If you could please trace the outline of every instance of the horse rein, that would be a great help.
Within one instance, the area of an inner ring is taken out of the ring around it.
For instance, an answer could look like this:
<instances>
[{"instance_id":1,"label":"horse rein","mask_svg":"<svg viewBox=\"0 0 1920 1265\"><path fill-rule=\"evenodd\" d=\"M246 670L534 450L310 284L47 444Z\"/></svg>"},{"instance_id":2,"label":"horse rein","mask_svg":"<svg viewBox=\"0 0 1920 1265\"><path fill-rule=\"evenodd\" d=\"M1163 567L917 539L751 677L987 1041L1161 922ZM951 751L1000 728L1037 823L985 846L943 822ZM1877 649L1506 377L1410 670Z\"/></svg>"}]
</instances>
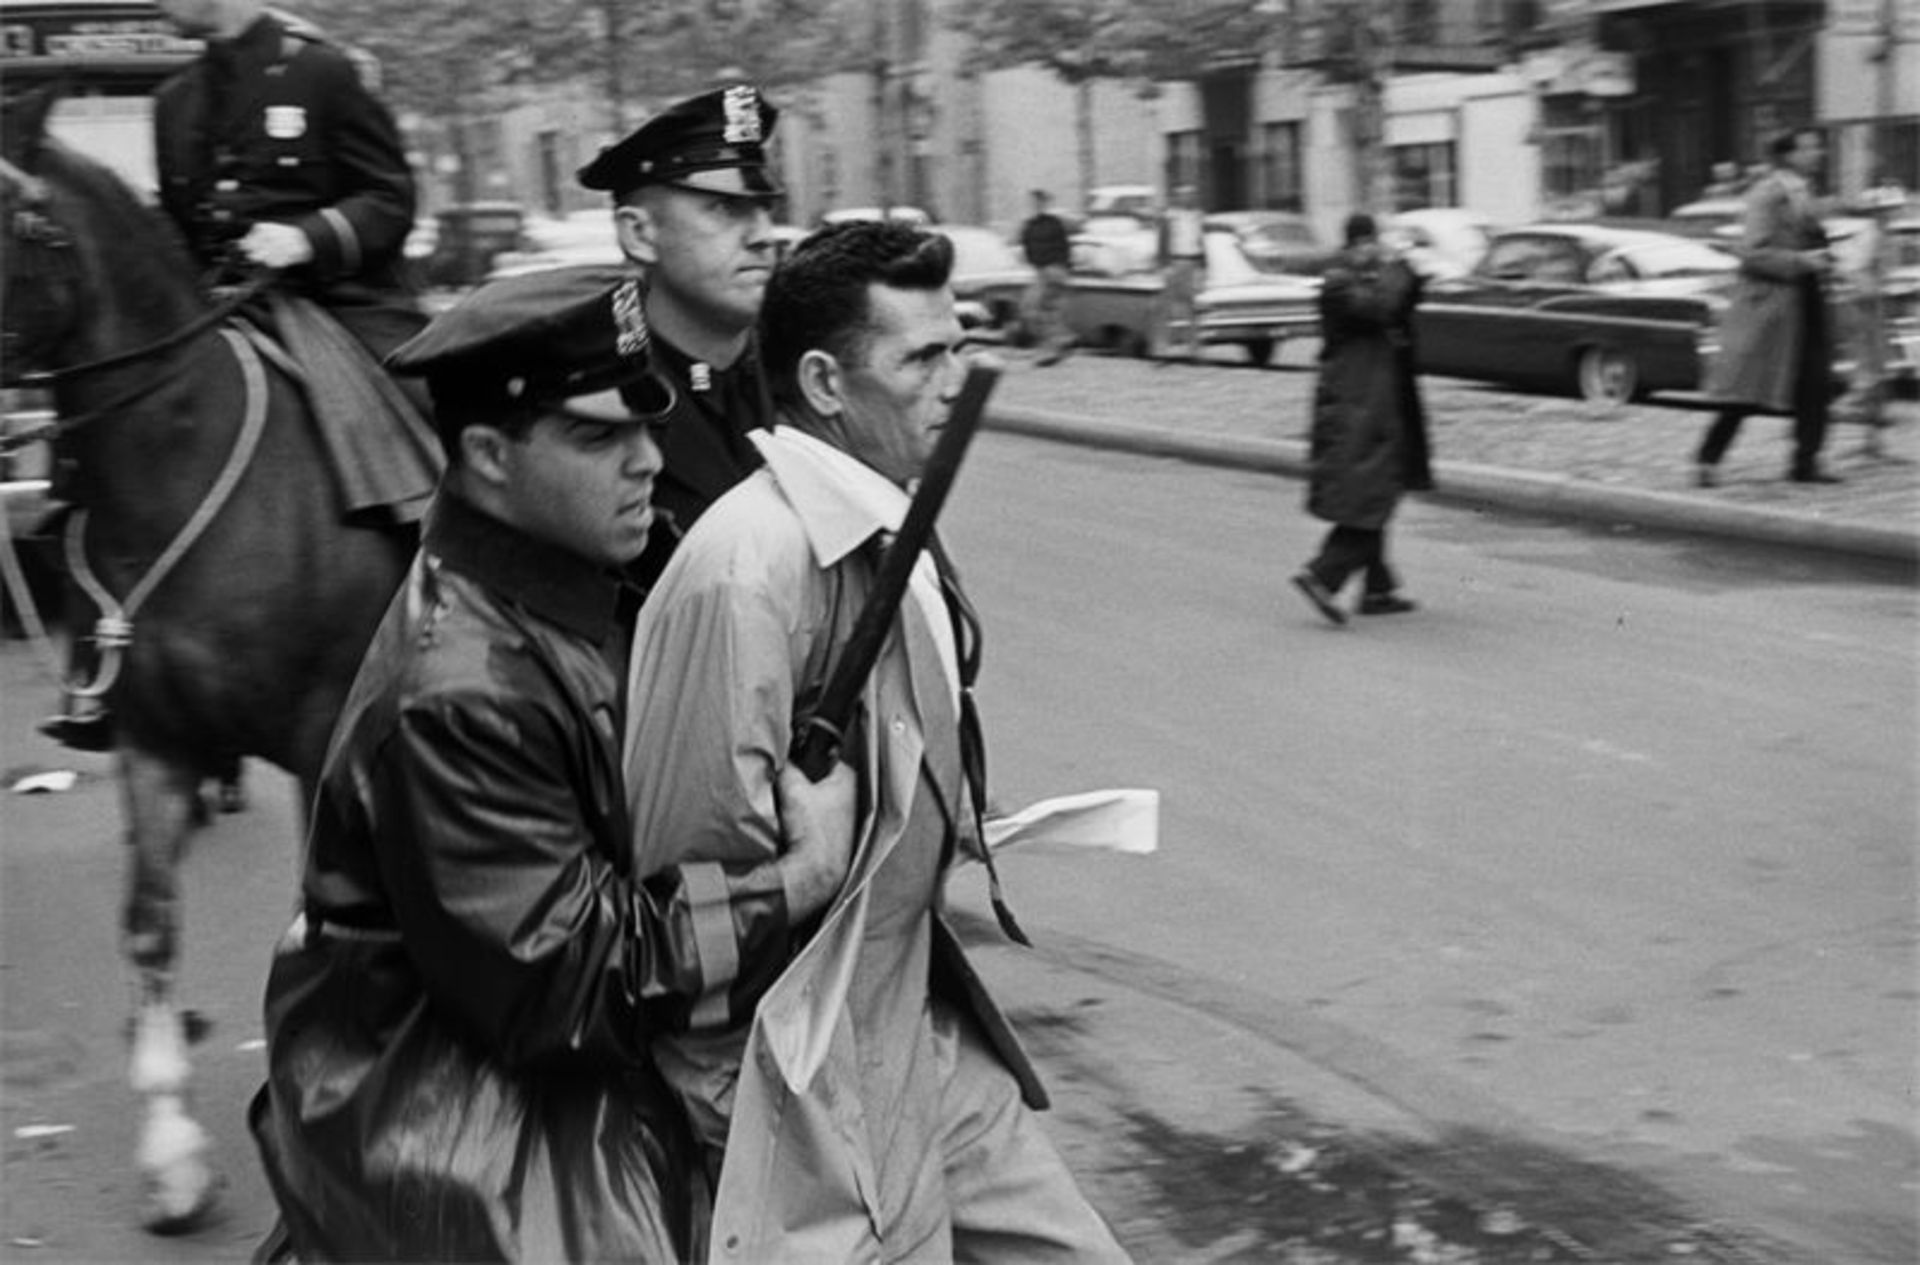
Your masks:
<instances>
[{"instance_id":1,"label":"horse rein","mask_svg":"<svg viewBox=\"0 0 1920 1265\"><path fill-rule=\"evenodd\" d=\"M65 537L66 555L74 579L101 613L95 625L95 640L101 651L101 662L92 680L83 686L68 680L67 687L76 696L94 698L105 696L117 679L124 649L132 644L134 615L227 504L246 470L264 432L268 405L268 386L262 360L247 339L234 331L221 331L242 369L245 403L240 434L207 495L122 602L115 599L94 574L85 554L86 509L75 509L68 521Z\"/></svg>"}]
</instances>

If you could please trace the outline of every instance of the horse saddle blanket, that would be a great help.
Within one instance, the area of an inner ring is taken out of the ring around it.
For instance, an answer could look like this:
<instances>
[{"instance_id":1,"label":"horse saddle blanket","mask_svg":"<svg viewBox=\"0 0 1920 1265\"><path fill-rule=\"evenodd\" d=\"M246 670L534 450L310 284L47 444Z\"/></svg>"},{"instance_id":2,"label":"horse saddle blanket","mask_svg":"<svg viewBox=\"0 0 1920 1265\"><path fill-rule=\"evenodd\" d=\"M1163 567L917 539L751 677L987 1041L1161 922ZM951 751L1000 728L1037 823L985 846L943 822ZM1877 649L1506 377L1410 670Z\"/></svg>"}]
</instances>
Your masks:
<instances>
[{"instance_id":1,"label":"horse saddle blanket","mask_svg":"<svg viewBox=\"0 0 1920 1265\"><path fill-rule=\"evenodd\" d=\"M264 314L280 347L262 346L268 357L291 369L307 397L322 449L348 522L374 526L416 522L424 516L445 464L438 438L419 408L374 358L371 352L319 303L301 295L269 291ZM254 330L256 344L266 336Z\"/></svg>"}]
</instances>

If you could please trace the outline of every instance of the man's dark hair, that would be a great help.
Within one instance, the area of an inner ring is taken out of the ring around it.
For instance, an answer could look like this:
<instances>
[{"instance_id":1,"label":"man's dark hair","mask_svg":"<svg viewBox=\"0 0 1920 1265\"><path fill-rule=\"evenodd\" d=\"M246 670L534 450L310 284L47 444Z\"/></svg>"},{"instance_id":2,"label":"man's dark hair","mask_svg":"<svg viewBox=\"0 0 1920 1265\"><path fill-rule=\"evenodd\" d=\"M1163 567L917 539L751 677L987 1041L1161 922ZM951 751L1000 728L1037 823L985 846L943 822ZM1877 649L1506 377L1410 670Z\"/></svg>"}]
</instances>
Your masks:
<instances>
[{"instance_id":1,"label":"man's dark hair","mask_svg":"<svg viewBox=\"0 0 1920 1265\"><path fill-rule=\"evenodd\" d=\"M948 285L953 265L952 243L942 235L891 222L855 221L825 227L803 240L776 270L767 287L760 317L761 357L775 397L790 404L799 401L798 366L805 351L819 349L847 365L861 364L872 327L869 288L875 284L910 290L936 290Z\"/></svg>"},{"instance_id":2,"label":"man's dark hair","mask_svg":"<svg viewBox=\"0 0 1920 1265\"><path fill-rule=\"evenodd\" d=\"M1377 223L1372 215L1360 211L1348 216L1343 225L1343 239L1346 246L1351 247L1365 241L1375 240L1378 235Z\"/></svg>"}]
</instances>

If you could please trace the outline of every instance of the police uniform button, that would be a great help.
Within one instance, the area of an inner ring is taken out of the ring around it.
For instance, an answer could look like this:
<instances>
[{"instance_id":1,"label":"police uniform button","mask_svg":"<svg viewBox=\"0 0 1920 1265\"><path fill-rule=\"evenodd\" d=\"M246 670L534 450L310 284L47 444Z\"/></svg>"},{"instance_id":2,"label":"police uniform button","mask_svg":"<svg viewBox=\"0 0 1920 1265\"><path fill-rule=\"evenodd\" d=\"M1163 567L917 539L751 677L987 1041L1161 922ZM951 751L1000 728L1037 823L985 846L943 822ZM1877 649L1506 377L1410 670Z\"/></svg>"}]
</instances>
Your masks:
<instances>
[{"instance_id":1,"label":"police uniform button","mask_svg":"<svg viewBox=\"0 0 1920 1265\"><path fill-rule=\"evenodd\" d=\"M236 192L240 187L238 179L227 178L219 180L216 184L216 189L221 192Z\"/></svg>"}]
</instances>

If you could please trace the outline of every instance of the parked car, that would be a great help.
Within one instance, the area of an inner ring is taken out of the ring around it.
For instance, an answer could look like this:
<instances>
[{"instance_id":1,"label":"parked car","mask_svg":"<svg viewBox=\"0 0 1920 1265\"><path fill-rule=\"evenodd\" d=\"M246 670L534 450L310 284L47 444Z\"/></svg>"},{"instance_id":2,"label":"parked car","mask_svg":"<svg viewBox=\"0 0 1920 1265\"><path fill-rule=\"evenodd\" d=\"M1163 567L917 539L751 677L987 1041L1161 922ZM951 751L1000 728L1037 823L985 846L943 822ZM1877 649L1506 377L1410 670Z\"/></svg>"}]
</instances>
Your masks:
<instances>
[{"instance_id":1,"label":"parked car","mask_svg":"<svg viewBox=\"0 0 1920 1265\"><path fill-rule=\"evenodd\" d=\"M1322 240L1305 215L1277 210L1244 210L1209 213L1203 222L1207 229L1229 232L1236 237L1248 261L1261 272L1317 276L1322 275L1338 253L1335 247Z\"/></svg>"},{"instance_id":2,"label":"parked car","mask_svg":"<svg viewBox=\"0 0 1920 1265\"><path fill-rule=\"evenodd\" d=\"M1421 372L1534 387L1570 390L1589 400L1620 403L1652 392L1697 390L1737 261L1730 254L1702 242L1670 234L1553 222L1511 229L1495 234L1482 261L1464 278L1431 282L1416 317L1417 360Z\"/></svg>"},{"instance_id":3,"label":"parked car","mask_svg":"<svg viewBox=\"0 0 1920 1265\"><path fill-rule=\"evenodd\" d=\"M955 256L951 282L962 324L971 331L1003 333L1018 326L1022 304L1034 278L1034 270L1025 261L1018 249L992 229L977 226L941 225L934 229L952 241Z\"/></svg>"},{"instance_id":4,"label":"parked car","mask_svg":"<svg viewBox=\"0 0 1920 1265\"><path fill-rule=\"evenodd\" d=\"M1899 391L1910 396L1920 389L1920 210L1891 217L1887 222L1882 296L1888 345L1886 372Z\"/></svg>"},{"instance_id":5,"label":"parked car","mask_svg":"<svg viewBox=\"0 0 1920 1265\"><path fill-rule=\"evenodd\" d=\"M620 263L622 256L610 207L603 206L552 217L529 217L524 223L516 245L495 255L485 277L490 280L567 265Z\"/></svg>"},{"instance_id":6,"label":"parked car","mask_svg":"<svg viewBox=\"0 0 1920 1265\"><path fill-rule=\"evenodd\" d=\"M1242 347L1253 364L1266 364L1284 339L1318 335L1318 278L1262 272L1246 255L1235 233L1214 228L1203 235L1207 261L1206 283L1195 299L1202 344ZM1063 316L1078 345L1140 355L1150 354L1164 285L1159 269L1125 236L1075 235ZM989 286L985 301L996 307L1003 301L1023 304L1026 287ZM1024 313L1011 335L1016 342L1032 342L1031 325Z\"/></svg>"},{"instance_id":7,"label":"parked car","mask_svg":"<svg viewBox=\"0 0 1920 1265\"><path fill-rule=\"evenodd\" d=\"M1685 204L1671 212L1664 227L1681 235L1702 237L1731 248L1739 242L1743 229L1745 204L1742 198L1713 198ZM1854 214L1832 214L1823 217L1822 224L1834 255L1836 269L1843 274L1856 273L1865 267L1871 246L1871 218Z\"/></svg>"},{"instance_id":8,"label":"parked car","mask_svg":"<svg viewBox=\"0 0 1920 1265\"><path fill-rule=\"evenodd\" d=\"M1150 225L1156 224L1159 212L1159 196L1155 186L1144 184L1120 184L1094 187L1088 193L1086 212L1088 219L1117 216L1130 218Z\"/></svg>"}]
</instances>

